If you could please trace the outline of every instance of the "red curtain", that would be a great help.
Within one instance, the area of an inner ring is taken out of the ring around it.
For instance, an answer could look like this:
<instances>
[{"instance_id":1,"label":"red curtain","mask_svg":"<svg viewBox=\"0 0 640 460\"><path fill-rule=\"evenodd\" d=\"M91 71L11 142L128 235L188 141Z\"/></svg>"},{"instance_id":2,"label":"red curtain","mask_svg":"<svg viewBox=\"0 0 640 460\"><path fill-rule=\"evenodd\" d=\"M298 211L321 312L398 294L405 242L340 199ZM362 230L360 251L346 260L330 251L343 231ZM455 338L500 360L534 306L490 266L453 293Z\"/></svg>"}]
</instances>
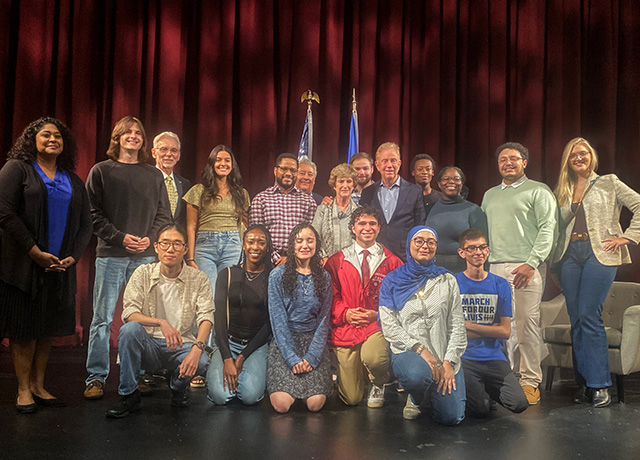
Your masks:
<instances>
[{"instance_id":1,"label":"red curtain","mask_svg":"<svg viewBox=\"0 0 640 460\"><path fill-rule=\"evenodd\" d=\"M532 151L527 174L554 187L562 148L570 138L580 135L590 140L601 154L601 173L615 172L634 189L640 190L640 179L636 167L640 142L640 7L636 0L568 0L547 2L496 0L422 1L368 1L222 0L217 2L168 0L136 1L13 0L0 2L0 84L5 96L0 102L1 149L3 156L28 122L49 114L68 122L77 137L80 149L78 172L84 179L93 163L104 159L112 124L128 113L142 118L149 137L167 129L177 132L184 142L180 172L197 182L211 148L220 142L231 145L239 161L246 187L252 196L273 182L271 168L276 154L297 149L303 127L306 105L300 103L300 95L309 88L319 93L322 103L313 106L315 135L314 156L319 168L317 190L328 194L327 177L332 166L346 159L352 87L357 89L361 150L373 153L379 144L390 139L400 144L403 158L402 173L407 178L410 159L417 153L429 152L441 166L453 163L466 171L471 201L480 202L484 190L500 181L493 150L505 140L519 140ZM92 248L80 262L77 343L91 320ZM640 252L632 250L636 265L619 270L619 279L640 281Z\"/></svg>"}]
</instances>

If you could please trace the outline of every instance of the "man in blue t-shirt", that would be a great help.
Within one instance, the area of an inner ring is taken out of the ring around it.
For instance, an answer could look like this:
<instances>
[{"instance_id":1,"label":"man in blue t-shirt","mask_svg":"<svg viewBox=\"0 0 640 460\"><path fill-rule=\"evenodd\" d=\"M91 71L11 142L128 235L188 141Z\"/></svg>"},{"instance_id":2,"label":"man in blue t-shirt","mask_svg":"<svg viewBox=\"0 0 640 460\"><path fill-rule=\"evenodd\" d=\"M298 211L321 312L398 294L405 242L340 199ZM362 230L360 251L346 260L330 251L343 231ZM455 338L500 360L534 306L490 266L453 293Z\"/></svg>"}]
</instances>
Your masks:
<instances>
[{"instance_id":1,"label":"man in blue t-shirt","mask_svg":"<svg viewBox=\"0 0 640 460\"><path fill-rule=\"evenodd\" d=\"M462 360L467 396L466 406L469 415L477 417L485 417L489 415L491 399L497 402L514 413L523 412L529 405L525 395L512 370L503 351L504 341L511 336L512 294L511 287L507 280L485 270L485 264L490 252L486 236L482 230L471 228L461 233L459 254L466 262L467 267L465 271L454 275L458 282L461 294L468 344Z\"/></svg>"}]
</instances>

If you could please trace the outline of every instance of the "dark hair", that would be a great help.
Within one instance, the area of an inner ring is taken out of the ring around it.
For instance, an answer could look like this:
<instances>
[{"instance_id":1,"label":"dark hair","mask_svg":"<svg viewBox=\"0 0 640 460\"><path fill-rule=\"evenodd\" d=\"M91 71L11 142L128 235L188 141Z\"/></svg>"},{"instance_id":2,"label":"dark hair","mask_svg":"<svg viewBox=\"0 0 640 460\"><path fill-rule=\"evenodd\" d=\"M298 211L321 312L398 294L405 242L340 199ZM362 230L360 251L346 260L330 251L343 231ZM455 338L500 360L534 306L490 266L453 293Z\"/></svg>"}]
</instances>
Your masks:
<instances>
[{"instance_id":1,"label":"dark hair","mask_svg":"<svg viewBox=\"0 0 640 460\"><path fill-rule=\"evenodd\" d=\"M321 303L324 301L324 294L327 284L326 272L322 266L321 259L319 255L321 248L321 242L318 233L312 225L307 222L303 222L294 227L289 236L287 247L287 257L282 280L285 293L292 299L297 298L297 267L294 249L295 241L298 235L303 229L308 228L312 230L316 239L316 250L310 260L310 265L311 273L314 285L314 293Z\"/></svg>"},{"instance_id":2,"label":"dark hair","mask_svg":"<svg viewBox=\"0 0 640 460\"><path fill-rule=\"evenodd\" d=\"M464 184L466 180L466 177L461 169L457 167L453 166L444 166L439 172L437 177L437 181L440 182L442 177L447 170L452 169L456 171L460 176L462 180L462 184Z\"/></svg>"},{"instance_id":3,"label":"dark hair","mask_svg":"<svg viewBox=\"0 0 640 460\"><path fill-rule=\"evenodd\" d=\"M106 153L109 158L116 161L118 160L120 152L120 137L130 128L133 123L137 124L141 132L143 142L138 154L138 163L142 163L146 161L148 157L147 146L147 136L143 124L138 118L131 116L126 116L117 121L112 132L109 146Z\"/></svg>"},{"instance_id":4,"label":"dark hair","mask_svg":"<svg viewBox=\"0 0 640 460\"><path fill-rule=\"evenodd\" d=\"M175 223L169 223L162 226L157 233L156 237L156 241L158 241L163 233L169 230L174 230L181 234L183 236L185 243L185 245L188 240L186 230L181 226Z\"/></svg>"},{"instance_id":5,"label":"dark hair","mask_svg":"<svg viewBox=\"0 0 640 460\"><path fill-rule=\"evenodd\" d=\"M228 146L221 144L213 148L209 155L206 165L202 174L202 184L204 187L204 191L201 196L200 204L202 208L210 203L214 203L222 199L219 195L218 185L216 181L215 164L217 158L217 154L222 151L229 153L232 163L232 167L227 179L230 193L234 201L237 221L248 221L245 210L245 198L241 174L233 152Z\"/></svg>"},{"instance_id":6,"label":"dark hair","mask_svg":"<svg viewBox=\"0 0 640 460\"><path fill-rule=\"evenodd\" d=\"M297 165L298 165L298 157L297 157L291 153L281 153L277 158L275 163L276 167L280 165L281 161L284 159L291 159L295 160Z\"/></svg>"},{"instance_id":7,"label":"dark hair","mask_svg":"<svg viewBox=\"0 0 640 460\"><path fill-rule=\"evenodd\" d=\"M355 154L354 154L349 161L349 164L353 165L353 162L360 159L364 159L368 160L372 167L374 166L374 161L370 154L369 154L365 152L359 152Z\"/></svg>"},{"instance_id":8,"label":"dark hair","mask_svg":"<svg viewBox=\"0 0 640 460\"><path fill-rule=\"evenodd\" d=\"M483 230L476 228L469 228L460 234L459 241L460 248L463 248L465 242L471 240L480 239L484 239L488 244L488 239L486 235Z\"/></svg>"},{"instance_id":9,"label":"dark hair","mask_svg":"<svg viewBox=\"0 0 640 460\"><path fill-rule=\"evenodd\" d=\"M349 228L353 227L357 221L361 216L366 214L374 217L378 222L378 224L382 226L384 222L382 215L378 209L368 204L363 204L359 206L352 212L349 223ZM355 237L353 231L351 231L353 239Z\"/></svg>"},{"instance_id":10,"label":"dark hair","mask_svg":"<svg viewBox=\"0 0 640 460\"><path fill-rule=\"evenodd\" d=\"M497 159L501 152L506 149L513 149L518 151L521 155L523 159L528 162L529 158L529 154L528 149L521 144L516 142L507 142L497 147L495 154Z\"/></svg>"},{"instance_id":11,"label":"dark hair","mask_svg":"<svg viewBox=\"0 0 640 460\"><path fill-rule=\"evenodd\" d=\"M263 275L263 297L266 305L268 297L268 287L269 275L273 267L271 259L271 256L273 252L273 246L271 234L265 226L260 224L251 224L246 230L243 235L242 242L242 246L243 246L238 267L243 270L243 274L239 294L239 302L241 306L244 305L244 288L247 278L246 273L244 244L245 244L247 234L253 230L260 230L265 235L267 244L265 255L265 263Z\"/></svg>"},{"instance_id":12,"label":"dark hair","mask_svg":"<svg viewBox=\"0 0 640 460\"><path fill-rule=\"evenodd\" d=\"M415 169L415 165L418 160L428 160L432 163L432 167L435 171L436 165L435 161L430 155L422 153L415 156L412 160L410 164L410 170L412 173Z\"/></svg>"},{"instance_id":13,"label":"dark hair","mask_svg":"<svg viewBox=\"0 0 640 460\"><path fill-rule=\"evenodd\" d=\"M15 159L30 163L36 160L37 155L36 136L45 124L54 124L58 129L62 135L63 149L56 159L56 166L64 170L73 172L75 169L77 145L76 141L70 129L60 120L50 117L42 117L29 124L24 130L7 155L7 159Z\"/></svg>"}]
</instances>

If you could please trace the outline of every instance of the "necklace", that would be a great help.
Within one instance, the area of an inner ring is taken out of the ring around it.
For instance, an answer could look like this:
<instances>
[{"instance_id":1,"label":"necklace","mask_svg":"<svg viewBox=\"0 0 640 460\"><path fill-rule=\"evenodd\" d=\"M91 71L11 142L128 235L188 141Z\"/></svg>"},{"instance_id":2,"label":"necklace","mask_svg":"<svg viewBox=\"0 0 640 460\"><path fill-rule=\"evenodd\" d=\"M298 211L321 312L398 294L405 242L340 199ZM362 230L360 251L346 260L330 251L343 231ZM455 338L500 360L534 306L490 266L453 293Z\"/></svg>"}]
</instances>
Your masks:
<instances>
[{"instance_id":1,"label":"necklace","mask_svg":"<svg viewBox=\"0 0 640 460\"><path fill-rule=\"evenodd\" d=\"M307 296L311 295L313 291L314 286L313 285L313 280L312 276L308 275L301 275L303 276L302 283L302 287L304 295Z\"/></svg>"},{"instance_id":2,"label":"necklace","mask_svg":"<svg viewBox=\"0 0 640 460\"><path fill-rule=\"evenodd\" d=\"M246 278L249 282L251 282L258 278L263 272L250 272L245 269L244 271Z\"/></svg>"}]
</instances>

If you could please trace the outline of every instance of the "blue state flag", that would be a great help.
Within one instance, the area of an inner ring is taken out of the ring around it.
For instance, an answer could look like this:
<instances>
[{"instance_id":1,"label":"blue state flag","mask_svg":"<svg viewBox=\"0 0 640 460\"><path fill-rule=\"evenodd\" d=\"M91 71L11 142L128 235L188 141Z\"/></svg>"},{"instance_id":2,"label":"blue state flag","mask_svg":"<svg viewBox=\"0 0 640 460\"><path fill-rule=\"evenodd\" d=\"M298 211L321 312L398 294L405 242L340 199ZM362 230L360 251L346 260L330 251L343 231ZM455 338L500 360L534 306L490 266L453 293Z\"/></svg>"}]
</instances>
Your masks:
<instances>
[{"instance_id":1,"label":"blue state flag","mask_svg":"<svg viewBox=\"0 0 640 460\"><path fill-rule=\"evenodd\" d=\"M353 110L350 125L349 143L347 157L347 163L351 160L352 156L356 154L359 150L359 143L358 120L357 111Z\"/></svg>"}]
</instances>

